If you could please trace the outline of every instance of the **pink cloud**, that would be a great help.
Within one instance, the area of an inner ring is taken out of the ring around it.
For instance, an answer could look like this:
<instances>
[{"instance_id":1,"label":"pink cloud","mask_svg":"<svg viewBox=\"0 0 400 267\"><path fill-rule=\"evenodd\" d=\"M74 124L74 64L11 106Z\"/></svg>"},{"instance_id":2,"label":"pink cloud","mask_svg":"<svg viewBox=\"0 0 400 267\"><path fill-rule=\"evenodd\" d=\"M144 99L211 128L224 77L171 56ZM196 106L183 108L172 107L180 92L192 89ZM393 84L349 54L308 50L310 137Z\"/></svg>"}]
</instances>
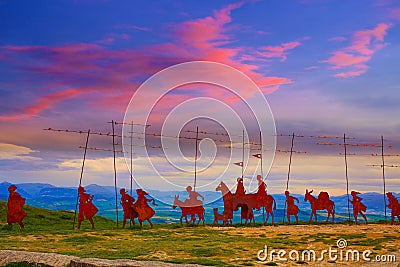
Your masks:
<instances>
[{"instance_id":1,"label":"pink cloud","mask_svg":"<svg viewBox=\"0 0 400 267\"><path fill-rule=\"evenodd\" d=\"M288 51L293 49L301 45L301 43L297 41L286 43L278 46L266 46L262 47L262 51L258 53L260 55L267 58L278 58L282 59L279 61L285 61L287 58Z\"/></svg>"},{"instance_id":2,"label":"pink cloud","mask_svg":"<svg viewBox=\"0 0 400 267\"><path fill-rule=\"evenodd\" d=\"M367 62L371 59L370 55L365 56L361 55L355 55L352 53L345 52L341 51L336 51L332 53L334 55L329 59L329 63L333 66L330 68L335 69L340 69L345 67L354 66L360 66L360 64Z\"/></svg>"},{"instance_id":3,"label":"pink cloud","mask_svg":"<svg viewBox=\"0 0 400 267\"><path fill-rule=\"evenodd\" d=\"M13 114L5 115L0 117L0 122L24 119L32 117L37 115L46 109L53 107L57 103L64 100L76 97L82 93L80 90L73 88L75 89L68 89L64 90L54 93L46 95L40 98L35 103L20 110Z\"/></svg>"},{"instance_id":4,"label":"pink cloud","mask_svg":"<svg viewBox=\"0 0 400 267\"><path fill-rule=\"evenodd\" d=\"M355 77L363 74L368 70L366 69L361 69L357 71L349 71L335 74L334 77L347 78Z\"/></svg>"},{"instance_id":5,"label":"pink cloud","mask_svg":"<svg viewBox=\"0 0 400 267\"><path fill-rule=\"evenodd\" d=\"M382 23L377 25L374 29L361 30L354 33L352 39L352 41L350 45L339 50L332 52L332 56L328 60L322 61L331 65L330 68L335 69L342 70L342 72L335 75L335 77L346 78L358 76L364 74L368 68L367 64L375 53L387 45L384 41L384 38L387 33L387 31L391 26L391 24L386 24Z\"/></svg>"}]
</instances>

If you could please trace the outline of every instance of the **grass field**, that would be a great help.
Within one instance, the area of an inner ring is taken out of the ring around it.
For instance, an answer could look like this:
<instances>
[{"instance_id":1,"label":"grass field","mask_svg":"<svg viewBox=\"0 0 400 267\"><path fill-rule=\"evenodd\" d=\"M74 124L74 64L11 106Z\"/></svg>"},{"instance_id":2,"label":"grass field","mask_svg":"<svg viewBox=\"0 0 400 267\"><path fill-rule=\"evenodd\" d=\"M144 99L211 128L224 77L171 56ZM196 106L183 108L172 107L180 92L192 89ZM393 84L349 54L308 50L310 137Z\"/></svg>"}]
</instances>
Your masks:
<instances>
[{"instance_id":1,"label":"grass field","mask_svg":"<svg viewBox=\"0 0 400 267\"><path fill-rule=\"evenodd\" d=\"M214 227L209 225L204 227L182 227L177 224L156 224L152 230L147 224L141 229L136 225L123 229L117 229L114 221L99 217L95 217L96 230L91 230L89 223L85 221L81 230L72 230L73 214L69 212L44 210L31 207L25 207L28 216L25 221L26 227L21 230L17 224L11 228L6 225L6 211L4 202L0 202L0 249L9 249L42 252L52 252L83 257L93 257L111 259L119 258L141 260L157 260L178 263L196 263L206 265L231 266L280 265L285 262L273 261L260 262L257 258L257 252L267 246L271 249L299 250L312 249L319 251L336 246L336 241L340 238L346 238L349 248L363 251L368 249L373 252L372 256L394 254L398 257L397 262L400 262L400 225L391 226L382 224L358 225L348 225L342 224L332 225L264 226L258 225L249 227L240 225L232 227ZM290 265L297 265L305 262L299 261L290 262ZM331 264L325 259L324 264Z\"/></svg>"}]
</instances>

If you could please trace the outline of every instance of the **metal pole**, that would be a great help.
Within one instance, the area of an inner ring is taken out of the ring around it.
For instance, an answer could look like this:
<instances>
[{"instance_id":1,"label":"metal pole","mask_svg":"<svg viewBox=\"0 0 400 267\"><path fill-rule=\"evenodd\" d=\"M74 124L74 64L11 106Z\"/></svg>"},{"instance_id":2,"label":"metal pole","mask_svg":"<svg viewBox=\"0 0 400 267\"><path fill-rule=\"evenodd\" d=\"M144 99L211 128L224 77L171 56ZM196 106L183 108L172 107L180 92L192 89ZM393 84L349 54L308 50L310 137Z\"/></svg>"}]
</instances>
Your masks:
<instances>
[{"instance_id":1,"label":"metal pole","mask_svg":"<svg viewBox=\"0 0 400 267\"><path fill-rule=\"evenodd\" d=\"M133 189L133 125L133 121L131 121L131 125L130 142L130 196L132 196L133 192L132 193ZM132 226L132 222L130 219L129 222L130 226Z\"/></svg>"},{"instance_id":2,"label":"metal pole","mask_svg":"<svg viewBox=\"0 0 400 267\"><path fill-rule=\"evenodd\" d=\"M293 132L292 136L291 145L290 154L289 163L287 179L286 190L288 190L289 186L290 175L292 159L293 150L295 134Z\"/></svg>"},{"instance_id":3,"label":"metal pole","mask_svg":"<svg viewBox=\"0 0 400 267\"><path fill-rule=\"evenodd\" d=\"M114 123L113 119L111 123L112 125L112 130L113 134L112 135L113 149L113 153L114 171L114 179L115 197L116 217L117 230L118 228L118 198L117 181L116 163L115 140L115 134Z\"/></svg>"},{"instance_id":4,"label":"metal pole","mask_svg":"<svg viewBox=\"0 0 400 267\"><path fill-rule=\"evenodd\" d=\"M244 140L245 142L244 134L245 132L243 128L242 135L242 167L241 165L242 169L241 177L243 180L244 174L244 148L245 144Z\"/></svg>"},{"instance_id":5,"label":"metal pole","mask_svg":"<svg viewBox=\"0 0 400 267\"><path fill-rule=\"evenodd\" d=\"M263 151L262 138L262 134L260 130L259 135L260 151L260 168L262 180L264 181L263 170ZM263 220L265 223L265 208L263 205Z\"/></svg>"},{"instance_id":6,"label":"metal pole","mask_svg":"<svg viewBox=\"0 0 400 267\"><path fill-rule=\"evenodd\" d=\"M82 183L83 174L87 151L89 138L90 134L90 128L87 133L87 136L84 151L82 166L81 170L79 183L79 187L81 187ZM75 229L76 215L78 207L79 196L79 192L76 201L76 205L74 214L73 229Z\"/></svg>"},{"instance_id":7,"label":"metal pole","mask_svg":"<svg viewBox=\"0 0 400 267\"><path fill-rule=\"evenodd\" d=\"M261 163L260 167L261 171L261 175L264 181L263 170L263 149L262 138L262 134L260 130L259 134L260 142L260 149L261 159L260 157Z\"/></svg>"},{"instance_id":8,"label":"metal pole","mask_svg":"<svg viewBox=\"0 0 400 267\"><path fill-rule=\"evenodd\" d=\"M383 134L381 137L381 145L382 163L382 173L383 183L383 187L384 195L383 193L384 202L385 220L386 222L387 218L387 214L386 197L386 191L385 174L385 169L384 152L384 143Z\"/></svg>"},{"instance_id":9,"label":"metal pole","mask_svg":"<svg viewBox=\"0 0 400 267\"><path fill-rule=\"evenodd\" d=\"M131 127L130 144L130 176L130 194L132 197L133 183L133 120L131 123Z\"/></svg>"},{"instance_id":10,"label":"metal pole","mask_svg":"<svg viewBox=\"0 0 400 267\"><path fill-rule=\"evenodd\" d=\"M350 224L351 219L350 214L350 203L349 190L348 173L347 155L347 147L346 140L346 136L344 133L343 137L344 143L343 142L344 148L344 152L345 166L346 184L347 199L348 209L348 221Z\"/></svg>"},{"instance_id":11,"label":"metal pole","mask_svg":"<svg viewBox=\"0 0 400 267\"><path fill-rule=\"evenodd\" d=\"M196 191L197 175L197 166L198 150L198 125L196 128L196 138L195 142L196 140L195 152L194 175L194 189L192 190Z\"/></svg>"}]
</instances>

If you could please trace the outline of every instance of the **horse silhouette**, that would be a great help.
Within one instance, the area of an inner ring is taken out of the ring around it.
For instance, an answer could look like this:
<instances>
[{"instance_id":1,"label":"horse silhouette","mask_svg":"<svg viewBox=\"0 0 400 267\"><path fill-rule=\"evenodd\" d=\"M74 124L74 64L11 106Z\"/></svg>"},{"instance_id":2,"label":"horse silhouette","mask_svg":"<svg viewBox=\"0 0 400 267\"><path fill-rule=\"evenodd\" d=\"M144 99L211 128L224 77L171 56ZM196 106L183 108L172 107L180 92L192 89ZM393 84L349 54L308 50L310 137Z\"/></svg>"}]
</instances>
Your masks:
<instances>
[{"instance_id":1,"label":"horse silhouette","mask_svg":"<svg viewBox=\"0 0 400 267\"><path fill-rule=\"evenodd\" d=\"M323 210L327 209L328 214L327 218L325 222L326 224L332 214L332 223L334 223L335 205L333 201L329 199L329 196L327 192L320 192L319 197L317 198L311 195L313 191L314 190L308 191L306 188L306 191L304 201L309 201L311 206L312 211L310 215L309 224L311 224L313 215L314 215L316 223L317 221L317 216L316 211L319 210Z\"/></svg>"},{"instance_id":2,"label":"horse silhouette","mask_svg":"<svg viewBox=\"0 0 400 267\"><path fill-rule=\"evenodd\" d=\"M276 210L276 202L274 198L270 195L266 195L266 197L261 199L259 198L259 194L248 194L240 195L232 194L229 189L224 182L221 181L219 185L217 186L216 191L221 191L223 196L224 204L224 216L225 214L227 219L232 220L233 216L233 211L237 211L242 206L242 217L245 221L246 225L249 220L255 222L254 219L253 209L255 208L259 210L261 207L265 207L267 215L264 224L265 226L270 216L272 217L272 224L274 224L274 217L273 210ZM242 178L238 178L238 188L242 182ZM239 192L244 192L244 190L239 189Z\"/></svg>"},{"instance_id":3,"label":"horse silhouette","mask_svg":"<svg viewBox=\"0 0 400 267\"><path fill-rule=\"evenodd\" d=\"M261 207L265 207L266 213L266 219L264 223L264 225L266 225L270 216L272 217L272 224L274 224L274 216L273 209L276 210L276 202L274 198L270 195L267 195L266 199L260 202L260 201L257 194L247 194L242 196L234 197L233 200L232 204L234 208L234 210L237 210L239 205L246 205L248 208L248 210L245 223L247 223L248 219L251 218L251 214L255 208L260 209Z\"/></svg>"},{"instance_id":4,"label":"horse silhouette","mask_svg":"<svg viewBox=\"0 0 400 267\"><path fill-rule=\"evenodd\" d=\"M392 226L394 224L394 220L397 215L397 217L400 222L400 205L397 199L393 194L392 192L389 192L385 195L387 195L389 201L388 208L391 209L391 222Z\"/></svg>"},{"instance_id":5,"label":"horse silhouette","mask_svg":"<svg viewBox=\"0 0 400 267\"><path fill-rule=\"evenodd\" d=\"M224 207L223 213L224 219L224 224L228 222L231 226L232 225L233 215L233 199L234 195L231 193L229 189L224 182L221 181L219 185L216 187L216 191L221 191L223 197Z\"/></svg>"},{"instance_id":6,"label":"horse silhouette","mask_svg":"<svg viewBox=\"0 0 400 267\"><path fill-rule=\"evenodd\" d=\"M185 218L186 224L187 225L188 225L188 221L187 216L191 214L191 218L190 223L194 223L196 219L196 215L198 216L198 220L197 225L202 221L203 225L205 224L204 218L204 214L205 210L204 210L203 206L187 206L183 201L179 200L179 195L175 195L174 198L173 208L180 207L182 214L180 218L180 222L183 226L182 219Z\"/></svg>"}]
</instances>

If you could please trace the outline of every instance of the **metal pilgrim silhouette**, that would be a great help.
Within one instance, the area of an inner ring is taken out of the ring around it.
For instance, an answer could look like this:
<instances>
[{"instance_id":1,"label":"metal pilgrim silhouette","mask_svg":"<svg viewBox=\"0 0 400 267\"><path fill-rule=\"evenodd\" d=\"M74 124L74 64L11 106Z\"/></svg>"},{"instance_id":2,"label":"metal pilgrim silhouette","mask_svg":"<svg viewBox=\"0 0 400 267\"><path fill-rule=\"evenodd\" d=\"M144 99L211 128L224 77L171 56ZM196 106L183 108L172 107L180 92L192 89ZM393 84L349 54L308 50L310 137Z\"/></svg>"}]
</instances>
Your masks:
<instances>
[{"instance_id":1,"label":"metal pilgrim silhouette","mask_svg":"<svg viewBox=\"0 0 400 267\"><path fill-rule=\"evenodd\" d=\"M93 219L94 216L98 211L97 207L94 205L92 201L94 197L94 195L92 195L85 193L87 191L81 185L78 189L79 199L79 204L78 225L78 229L80 229L81 225L81 224L86 217L90 222L92 226L92 229L96 228L95 227Z\"/></svg>"},{"instance_id":2,"label":"metal pilgrim silhouette","mask_svg":"<svg viewBox=\"0 0 400 267\"><path fill-rule=\"evenodd\" d=\"M7 204L8 211L7 212L7 222L10 227L14 223L18 223L22 229L23 227L24 229L24 225L23 221L27 215L23 209L23 207L25 204L25 198L22 198L20 194L16 192L17 188L15 185L11 185L8 189L9 193Z\"/></svg>"}]
</instances>

